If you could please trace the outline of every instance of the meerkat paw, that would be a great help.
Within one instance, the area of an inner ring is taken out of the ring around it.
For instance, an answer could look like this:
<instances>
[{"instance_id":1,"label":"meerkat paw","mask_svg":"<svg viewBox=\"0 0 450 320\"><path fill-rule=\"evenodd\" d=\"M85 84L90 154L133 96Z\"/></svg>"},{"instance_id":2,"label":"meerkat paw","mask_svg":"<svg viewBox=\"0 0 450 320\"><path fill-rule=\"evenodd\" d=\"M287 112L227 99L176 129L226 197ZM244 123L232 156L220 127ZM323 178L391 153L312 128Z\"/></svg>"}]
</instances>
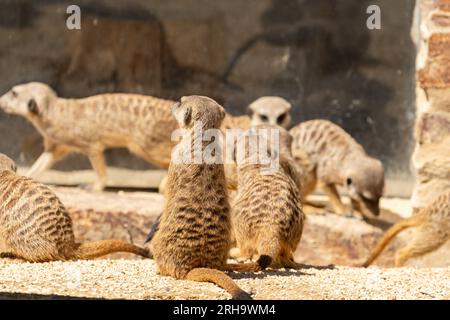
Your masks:
<instances>
[{"instance_id":1,"label":"meerkat paw","mask_svg":"<svg viewBox=\"0 0 450 320\"><path fill-rule=\"evenodd\" d=\"M82 189L88 191L96 192L100 192L104 191L105 187L103 184L99 183L95 183L93 184L83 184L79 186Z\"/></svg>"}]
</instances>

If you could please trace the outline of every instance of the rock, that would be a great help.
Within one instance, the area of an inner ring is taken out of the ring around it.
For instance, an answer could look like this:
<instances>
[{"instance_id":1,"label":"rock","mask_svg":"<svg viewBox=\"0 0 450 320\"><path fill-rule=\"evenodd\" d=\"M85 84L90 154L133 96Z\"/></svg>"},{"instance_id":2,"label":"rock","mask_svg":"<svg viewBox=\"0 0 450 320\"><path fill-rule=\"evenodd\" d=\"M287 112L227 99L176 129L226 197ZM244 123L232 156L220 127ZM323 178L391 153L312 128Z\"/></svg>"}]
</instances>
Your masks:
<instances>
[{"instance_id":1,"label":"rock","mask_svg":"<svg viewBox=\"0 0 450 320\"><path fill-rule=\"evenodd\" d=\"M133 192L90 192L74 188L66 188L58 187L53 189L67 208L73 220L73 224L75 236L78 242L85 242L106 239L116 239L128 241L139 245L143 244L152 224L158 215L162 212L163 200L162 195L155 193ZM107 256L109 258L138 258L128 254L115 254Z\"/></svg>"},{"instance_id":2,"label":"rock","mask_svg":"<svg viewBox=\"0 0 450 320\"><path fill-rule=\"evenodd\" d=\"M90 192L76 188L52 187L68 209L73 221L74 230L77 241L81 242L94 241L104 239L119 239L137 244L142 245L156 217L162 212L164 199L162 195L156 193L134 192ZM308 213L303 235L295 255L296 261L307 265L324 266L331 264L353 266L358 265L366 258L382 236L385 230L402 218L398 213L406 216L405 212L409 212L409 201L402 199L382 199L381 206L381 216L364 221L357 218L341 216L328 212L316 213ZM450 244L420 259L411 259L406 265L426 267L450 265ZM394 239L374 263L379 266L394 266L394 252L406 244L414 232L412 229L403 232ZM103 258L117 258L140 259L140 257L124 253L109 255ZM313 196L314 201L320 203L324 196ZM349 202L345 196L344 203Z\"/></svg>"},{"instance_id":3,"label":"rock","mask_svg":"<svg viewBox=\"0 0 450 320\"><path fill-rule=\"evenodd\" d=\"M443 0L437 1L421 1L420 6L421 11L420 38L418 44L416 100L417 110L417 115L415 133L416 144L413 156L413 162L416 172L416 183L412 197L412 204L415 209L429 205L440 193L450 188L450 103L448 98L450 94L450 21L448 1Z\"/></svg>"}]
</instances>

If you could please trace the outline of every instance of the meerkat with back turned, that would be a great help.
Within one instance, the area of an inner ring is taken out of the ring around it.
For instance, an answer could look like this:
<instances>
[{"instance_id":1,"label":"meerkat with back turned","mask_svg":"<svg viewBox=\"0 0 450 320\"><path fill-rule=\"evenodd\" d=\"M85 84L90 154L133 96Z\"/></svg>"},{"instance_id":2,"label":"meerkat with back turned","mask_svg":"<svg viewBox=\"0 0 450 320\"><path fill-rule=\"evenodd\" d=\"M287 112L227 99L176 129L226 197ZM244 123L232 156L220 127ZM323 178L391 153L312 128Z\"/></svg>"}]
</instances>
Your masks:
<instances>
[{"instance_id":1,"label":"meerkat with back turned","mask_svg":"<svg viewBox=\"0 0 450 320\"><path fill-rule=\"evenodd\" d=\"M72 221L66 209L54 193L47 187L28 178L19 176L15 172L16 168L14 162L4 155L0 153L0 241L5 252L1 253L0 257L18 258L31 262L44 262L58 260L90 259L116 252L127 252L149 258L149 250L118 240L104 240L80 244L75 241L72 225Z\"/></svg>"},{"instance_id":2,"label":"meerkat with back turned","mask_svg":"<svg viewBox=\"0 0 450 320\"><path fill-rule=\"evenodd\" d=\"M367 155L363 147L340 127L327 120L310 120L299 124L289 131L293 137L292 153L295 159L298 153L304 156L305 152L313 165L312 170L308 175L311 179L304 185L302 193L304 197L313 192L318 184L328 197L335 212L342 215L345 210L336 188L337 184L344 186L350 198L352 210L358 211L364 216L369 214L379 215L379 200L383 194L384 184L384 171L382 163L378 160Z\"/></svg>"},{"instance_id":3,"label":"meerkat with back turned","mask_svg":"<svg viewBox=\"0 0 450 320\"><path fill-rule=\"evenodd\" d=\"M279 168L269 173L263 173L264 165L258 162L260 153L266 150L259 150L253 154L250 150L249 143L251 143L249 136L244 135L239 138L237 154L237 194L232 207L232 222L233 230L239 250L236 255L245 257L260 256L266 256L270 257L272 267L297 267L293 255L301 238L305 217L302 208L299 177L301 173L291 154L291 149L292 138L288 132L282 128L268 125L259 125L252 128L248 133L255 135L258 139L268 139L267 135L263 135L260 130L279 130L279 145L267 148L267 153L271 156L275 156L278 152ZM243 153L239 160L239 152Z\"/></svg>"},{"instance_id":4,"label":"meerkat with back turned","mask_svg":"<svg viewBox=\"0 0 450 320\"><path fill-rule=\"evenodd\" d=\"M391 227L385 234L363 265L365 267L369 266L381 253L383 250L396 235L405 229L412 227L416 227L415 234L412 240L403 248L398 250L395 255L395 265L398 267L402 266L409 258L421 256L437 249L450 239L450 190L438 196L429 206L419 209L414 213L412 217L402 220Z\"/></svg>"},{"instance_id":5,"label":"meerkat with back turned","mask_svg":"<svg viewBox=\"0 0 450 320\"><path fill-rule=\"evenodd\" d=\"M161 274L171 276L176 278L196 281L213 282L231 293L232 297L238 299L250 298L250 296L238 287L223 271L259 271L266 267L262 260L255 264L233 265L227 264L228 253L230 245L230 231L231 225L228 199L225 181L223 164L201 162L182 163L175 161L186 147L190 156L199 151L203 154L206 147L204 141L198 141L199 137L195 136L194 125L200 124L203 131L210 129L218 129L225 115L224 109L212 99L200 96L189 96L183 98L172 107L174 116L185 131L182 141L174 148L168 174L166 193L166 203L157 228L150 242L150 250ZM196 150L199 143L202 150ZM216 153L215 156L222 156Z\"/></svg>"},{"instance_id":6,"label":"meerkat with back turned","mask_svg":"<svg viewBox=\"0 0 450 320\"><path fill-rule=\"evenodd\" d=\"M233 116L227 113L221 125L221 129L226 135L226 130L235 129L248 130L252 125L267 124L278 125L287 129L291 121L291 117L290 112L291 108L291 104L283 98L275 96L265 96L257 99L248 106L251 116L244 115L240 116ZM226 172L227 187L234 192L236 185L236 166L233 164L226 164L225 168ZM166 178L164 178L161 183L159 189L159 193L164 193Z\"/></svg>"},{"instance_id":7,"label":"meerkat with back turned","mask_svg":"<svg viewBox=\"0 0 450 320\"><path fill-rule=\"evenodd\" d=\"M273 96L263 96L249 104L248 109L251 113L251 117L243 116L234 117L227 115L224 120L222 126L222 130L231 129L239 129L246 130L253 126L262 125L260 124L277 125L286 128L290 125L291 119L290 111L292 107L290 103L281 97ZM236 190L237 180L237 170L235 164L227 164L225 168L226 169L227 185L229 189L233 191Z\"/></svg>"}]
</instances>

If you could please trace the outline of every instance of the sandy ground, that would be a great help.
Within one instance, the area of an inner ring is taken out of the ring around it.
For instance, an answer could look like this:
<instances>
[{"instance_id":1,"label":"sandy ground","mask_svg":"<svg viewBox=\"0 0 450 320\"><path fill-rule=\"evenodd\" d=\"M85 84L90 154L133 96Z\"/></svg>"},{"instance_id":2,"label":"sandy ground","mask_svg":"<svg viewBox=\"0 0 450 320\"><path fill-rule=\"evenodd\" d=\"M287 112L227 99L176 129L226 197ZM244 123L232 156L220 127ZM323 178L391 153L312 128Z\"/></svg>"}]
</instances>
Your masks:
<instances>
[{"instance_id":1,"label":"sandy ground","mask_svg":"<svg viewBox=\"0 0 450 320\"><path fill-rule=\"evenodd\" d=\"M40 264L24 263L5 259L0 261L0 297L13 293L116 299L230 299L229 295L221 289L212 284L178 280L157 275L153 260L105 260L44 263ZM254 274L230 274L239 285L256 299L442 299L450 294L450 268L385 268L372 267L367 269L359 268L337 267L333 269L317 269L313 268L289 271L285 270L278 271L270 270Z\"/></svg>"}]
</instances>

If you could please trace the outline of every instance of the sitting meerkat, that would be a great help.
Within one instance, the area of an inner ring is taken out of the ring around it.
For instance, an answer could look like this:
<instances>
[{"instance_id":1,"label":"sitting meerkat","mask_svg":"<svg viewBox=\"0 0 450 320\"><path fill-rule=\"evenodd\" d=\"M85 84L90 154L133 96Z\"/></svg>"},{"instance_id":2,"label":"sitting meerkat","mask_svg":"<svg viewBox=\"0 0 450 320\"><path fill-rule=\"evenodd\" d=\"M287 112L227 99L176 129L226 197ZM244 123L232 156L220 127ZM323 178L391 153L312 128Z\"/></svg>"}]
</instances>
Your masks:
<instances>
[{"instance_id":1,"label":"sitting meerkat","mask_svg":"<svg viewBox=\"0 0 450 320\"><path fill-rule=\"evenodd\" d=\"M203 132L210 129L218 129L225 115L224 109L216 102L208 97L196 96L182 97L181 102L173 105L172 110L173 114L180 126L185 132L181 140L174 149L168 172L166 190L166 202L158 226L154 231L150 244L150 250L157 265L160 274L182 279L215 283L229 292L234 299L247 299L251 297L236 285L223 271L258 271L264 269L267 265L263 259L256 263L227 265L228 254L230 247L230 230L231 226L227 191L225 185L224 166L215 161L209 162L202 161L198 163L193 161L188 163L175 162L187 148L190 157L200 150L203 155L207 146L196 137L194 128L195 124L201 124ZM214 157L221 157L218 151ZM220 139L216 143L220 147ZM201 150L194 148L198 146Z\"/></svg>"},{"instance_id":2,"label":"sitting meerkat","mask_svg":"<svg viewBox=\"0 0 450 320\"><path fill-rule=\"evenodd\" d=\"M336 184L344 186L351 200L352 210L359 211L364 217L370 214L379 215L379 200L383 194L384 184L384 171L382 163L378 160L367 155L363 147L341 128L328 120L310 120L299 124L289 131L293 137L292 153L295 159L299 154L303 159L305 152L312 163L313 170L308 174L310 178L302 191L304 198L315 189L317 185L323 190L328 197L335 212L341 214L346 212L336 188Z\"/></svg>"},{"instance_id":3,"label":"sitting meerkat","mask_svg":"<svg viewBox=\"0 0 450 320\"><path fill-rule=\"evenodd\" d=\"M257 99L250 104L248 108L251 113L251 117L246 116L230 117L228 114L225 118L222 125L222 130L231 129L241 129L246 130L253 126L264 124L277 125L286 128L290 125L291 119L290 111L291 109L291 104L283 98L275 96L265 96ZM237 183L237 170L235 164L226 164L225 169L226 178L227 182L227 186L230 191L235 191Z\"/></svg>"},{"instance_id":4,"label":"sitting meerkat","mask_svg":"<svg viewBox=\"0 0 450 320\"><path fill-rule=\"evenodd\" d=\"M247 135L240 136L238 143L241 147L236 151L239 158L239 152L243 152L241 159L237 159L237 194L232 206L232 227L239 251L233 254L245 257L269 257L272 267L282 267L295 268L299 266L294 262L293 255L301 238L305 217L302 207L299 178L301 174L298 167L291 154L291 148L292 138L288 132L280 127L268 125L261 125L253 127L250 131L260 139L269 138L259 133L261 129L272 130L279 130L279 145L274 149L269 146L267 150L268 154L272 156L279 152L279 168L269 173L262 173L264 166L258 161L260 153L266 150L259 150L254 153L250 151L249 145L250 141Z\"/></svg>"},{"instance_id":5,"label":"sitting meerkat","mask_svg":"<svg viewBox=\"0 0 450 320\"><path fill-rule=\"evenodd\" d=\"M416 232L411 242L405 247L397 251L395 255L395 265L398 267L402 266L409 258L421 256L437 249L450 239L450 190L438 196L429 206L419 209L412 217L402 220L391 227L385 234L363 265L363 267L367 267L380 255L383 250L396 235L405 229L412 227L417 227Z\"/></svg>"},{"instance_id":6,"label":"sitting meerkat","mask_svg":"<svg viewBox=\"0 0 450 320\"><path fill-rule=\"evenodd\" d=\"M0 153L0 241L5 252L1 253L0 257L21 259L31 262L45 262L59 260L67 260L90 259L117 252L127 252L149 258L149 250L118 240L104 240L87 243L79 243L75 242L71 219L66 209L54 193L47 187L28 178L20 176L15 173L16 167L13 160Z\"/></svg>"},{"instance_id":7,"label":"sitting meerkat","mask_svg":"<svg viewBox=\"0 0 450 320\"><path fill-rule=\"evenodd\" d=\"M173 144L171 140L171 134L178 126L171 116L170 107L174 102L149 96L133 94L103 94L81 99L68 99L60 98L47 84L33 82L16 86L0 98L0 108L6 112L23 116L33 124L44 138L45 151L33 165L26 175L35 178L70 153L77 152L87 155L98 178L92 189L101 191L106 185L107 181L106 166L104 156L104 149L114 147L126 147L132 152L152 164L162 168L167 168L170 161L170 154Z\"/></svg>"}]
</instances>

